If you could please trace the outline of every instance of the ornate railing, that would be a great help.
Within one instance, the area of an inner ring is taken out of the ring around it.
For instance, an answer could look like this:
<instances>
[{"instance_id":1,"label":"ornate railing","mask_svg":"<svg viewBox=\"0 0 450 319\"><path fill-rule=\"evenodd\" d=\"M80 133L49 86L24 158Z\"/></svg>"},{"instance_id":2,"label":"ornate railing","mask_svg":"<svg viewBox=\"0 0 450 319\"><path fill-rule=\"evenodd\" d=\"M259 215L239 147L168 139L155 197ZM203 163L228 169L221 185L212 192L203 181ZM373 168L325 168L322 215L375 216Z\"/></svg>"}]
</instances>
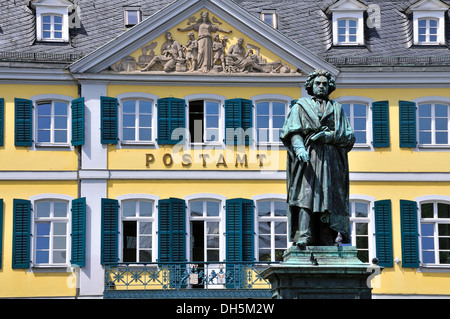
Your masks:
<instances>
[{"instance_id":1,"label":"ornate railing","mask_svg":"<svg viewBox=\"0 0 450 319\"><path fill-rule=\"evenodd\" d=\"M269 263L223 263L202 262L204 263L185 262L187 263L117 263L105 265L105 292L123 290L160 290L203 289L236 289L243 290L257 289L270 290L270 283L261 276L261 272L269 266Z\"/></svg>"}]
</instances>

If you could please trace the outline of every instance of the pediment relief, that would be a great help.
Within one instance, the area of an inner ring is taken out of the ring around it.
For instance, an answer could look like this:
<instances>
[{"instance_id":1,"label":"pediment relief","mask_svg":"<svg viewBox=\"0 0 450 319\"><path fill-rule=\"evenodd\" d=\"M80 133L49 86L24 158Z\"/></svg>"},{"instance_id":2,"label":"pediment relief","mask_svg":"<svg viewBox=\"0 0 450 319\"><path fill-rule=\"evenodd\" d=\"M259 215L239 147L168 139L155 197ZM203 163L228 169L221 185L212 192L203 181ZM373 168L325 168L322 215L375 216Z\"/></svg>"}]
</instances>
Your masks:
<instances>
[{"instance_id":1,"label":"pediment relief","mask_svg":"<svg viewBox=\"0 0 450 319\"><path fill-rule=\"evenodd\" d=\"M191 16L178 25L165 32L155 39L110 67L107 71L124 73L131 72L162 74L172 73L181 74L210 74L221 75L244 74L280 74L302 74L301 70L285 62L274 54L226 22L218 18L209 11L204 9Z\"/></svg>"}]
</instances>

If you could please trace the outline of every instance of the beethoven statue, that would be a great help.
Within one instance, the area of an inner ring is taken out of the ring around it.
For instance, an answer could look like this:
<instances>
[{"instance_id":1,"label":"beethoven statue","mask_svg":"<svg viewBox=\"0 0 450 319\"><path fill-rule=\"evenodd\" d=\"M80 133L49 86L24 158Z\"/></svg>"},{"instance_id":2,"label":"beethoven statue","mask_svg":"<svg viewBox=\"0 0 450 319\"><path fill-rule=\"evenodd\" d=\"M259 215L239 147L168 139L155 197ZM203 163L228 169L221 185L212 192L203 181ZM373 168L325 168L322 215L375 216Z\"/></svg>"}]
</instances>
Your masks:
<instances>
[{"instance_id":1,"label":"beethoven statue","mask_svg":"<svg viewBox=\"0 0 450 319\"><path fill-rule=\"evenodd\" d=\"M346 114L339 103L329 100L328 96L335 90L335 81L328 71L316 70L310 74L305 84L306 89L311 98L299 98L293 105L283 126L280 138L287 149L287 189L289 240L301 248L308 246L333 246L337 240L343 243L350 243L349 204L349 171L347 154L352 148L355 141L354 134Z\"/></svg>"}]
</instances>

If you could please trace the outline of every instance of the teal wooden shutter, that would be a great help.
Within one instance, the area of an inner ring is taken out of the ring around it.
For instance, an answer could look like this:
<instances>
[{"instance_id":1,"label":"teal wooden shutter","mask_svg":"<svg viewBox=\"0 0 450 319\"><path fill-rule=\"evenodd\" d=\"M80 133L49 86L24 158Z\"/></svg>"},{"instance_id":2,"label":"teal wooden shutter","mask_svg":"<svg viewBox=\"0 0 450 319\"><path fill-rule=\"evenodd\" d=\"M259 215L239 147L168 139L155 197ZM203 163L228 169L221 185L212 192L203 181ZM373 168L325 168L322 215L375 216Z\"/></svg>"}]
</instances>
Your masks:
<instances>
[{"instance_id":1,"label":"teal wooden shutter","mask_svg":"<svg viewBox=\"0 0 450 319\"><path fill-rule=\"evenodd\" d=\"M402 255L402 267L416 268L419 267L418 236L418 228L417 221L418 223L417 215L418 213L416 201L400 200L401 226Z\"/></svg>"},{"instance_id":2,"label":"teal wooden shutter","mask_svg":"<svg viewBox=\"0 0 450 319\"><path fill-rule=\"evenodd\" d=\"M391 200L381 200L375 202L375 226L376 248L376 255L379 261L379 265L385 267L393 267L393 258L392 235L392 228L391 205Z\"/></svg>"},{"instance_id":3,"label":"teal wooden shutter","mask_svg":"<svg viewBox=\"0 0 450 319\"><path fill-rule=\"evenodd\" d=\"M31 203L29 200L15 199L13 201L13 245L12 268L15 269L28 269L30 264L30 251L31 207Z\"/></svg>"},{"instance_id":4,"label":"teal wooden shutter","mask_svg":"<svg viewBox=\"0 0 450 319\"><path fill-rule=\"evenodd\" d=\"M226 203L226 262L241 262L245 261L252 262L254 259L254 229L253 202L248 199L239 198L235 199L229 199Z\"/></svg>"},{"instance_id":5,"label":"teal wooden shutter","mask_svg":"<svg viewBox=\"0 0 450 319\"><path fill-rule=\"evenodd\" d=\"M414 102L404 101L399 101L400 132L400 147L416 147L416 105Z\"/></svg>"},{"instance_id":6,"label":"teal wooden shutter","mask_svg":"<svg viewBox=\"0 0 450 319\"><path fill-rule=\"evenodd\" d=\"M158 257L159 262L186 262L186 227L185 223L186 213L185 201L181 199L173 198L160 200L158 204L158 211L159 215L158 220L158 238L159 242Z\"/></svg>"},{"instance_id":7,"label":"teal wooden shutter","mask_svg":"<svg viewBox=\"0 0 450 319\"><path fill-rule=\"evenodd\" d=\"M389 117L389 105L388 101L381 101L377 102L372 102L372 115L373 137L373 147L390 147Z\"/></svg>"},{"instance_id":8,"label":"teal wooden shutter","mask_svg":"<svg viewBox=\"0 0 450 319\"><path fill-rule=\"evenodd\" d=\"M251 127L252 129L252 101L244 99L231 99L225 101L225 143L228 145L250 145L252 140ZM249 135L245 135L245 132L249 133Z\"/></svg>"},{"instance_id":9,"label":"teal wooden shutter","mask_svg":"<svg viewBox=\"0 0 450 319\"><path fill-rule=\"evenodd\" d=\"M83 97L74 100L71 102L72 116L72 145L75 146L83 145L85 141L85 117L84 104L85 102Z\"/></svg>"},{"instance_id":10,"label":"teal wooden shutter","mask_svg":"<svg viewBox=\"0 0 450 319\"><path fill-rule=\"evenodd\" d=\"M4 146L4 99L2 98L0 98L0 146Z\"/></svg>"},{"instance_id":11,"label":"teal wooden shutter","mask_svg":"<svg viewBox=\"0 0 450 319\"><path fill-rule=\"evenodd\" d=\"M102 96L100 100L101 104L101 144L117 144L118 138L118 100L115 98Z\"/></svg>"},{"instance_id":12,"label":"teal wooden shutter","mask_svg":"<svg viewBox=\"0 0 450 319\"><path fill-rule=\"evenodd\" d=\"M3 253L2 255L3 241L3 199L0 199L0 269L2 269L2 263L3 257L2 259Z\"/></svg>"},{"instance_id":13,"label":"teal wooden shutter","mask_svg":"<svg viewBox=\"0 0 450 319\"><path fill-rule=\"evenodd\" d=\"M101 236L101 264L109 263L113 263L118 261L118 202L117 200L102 198L101 205L102 213Z\"/></svg>"},{"instance_id":14,"label":"teal wooden shutter","mask_svg":"<svg viewBox=\"0 0 450 319\"><path fill-rule=\"evenodd\" d=\"M157 103L158 115L158 144L163 145L174 145L178 143L184 139L185 119L185 109L186 107L184 99L170 98L164 98L162 99L158 99Z\"/></svg>"},{"instance_id":15,"label":"teal wooden shutter","mask_svg":"<svg viewBox=\"0 0 450 319\"><path fill-rule=\"evenodd\" d=\"M72 221L71 244L71 263L73 266L84 267L85 265L85 252L86 220L86 198L80 198L72 201Z\"/></svg>"},{"instance_id":16,"label":"teal wooden shutter","mask_svg":"<svg viewBox=\"0 0 450 319\"><path fill-rule=\"evenodd\" d=\"M15 101L15 146L32 146L32 101L30 100L16 98Z\"/></svg>"}]
</instances>

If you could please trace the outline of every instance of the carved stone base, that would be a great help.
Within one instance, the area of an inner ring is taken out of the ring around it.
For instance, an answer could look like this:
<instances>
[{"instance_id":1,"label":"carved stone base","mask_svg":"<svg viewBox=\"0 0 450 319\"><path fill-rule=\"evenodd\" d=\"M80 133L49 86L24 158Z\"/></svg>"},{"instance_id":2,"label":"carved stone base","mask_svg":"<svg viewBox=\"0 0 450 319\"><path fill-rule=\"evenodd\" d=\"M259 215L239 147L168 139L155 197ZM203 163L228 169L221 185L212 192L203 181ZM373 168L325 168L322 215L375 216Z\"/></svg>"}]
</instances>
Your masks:
<instances>
[{"instance_id":1,"label":"carved stone base","mask_svg":"<svg viewBox=\"0 0 450 319\"><path fill-rule=\"evenodd\" d=\"M271 287L272 298L277 299L371 299L371 291L369 277L372 271L368 270L369 265L362 263L357 257L356 248L351 246L308 246L303 249L296 247L289 248L285 253L283 262L272 266L268 268L261 273L262 277L270 281L272 288Z\"/></svg>"}]
</instances>

